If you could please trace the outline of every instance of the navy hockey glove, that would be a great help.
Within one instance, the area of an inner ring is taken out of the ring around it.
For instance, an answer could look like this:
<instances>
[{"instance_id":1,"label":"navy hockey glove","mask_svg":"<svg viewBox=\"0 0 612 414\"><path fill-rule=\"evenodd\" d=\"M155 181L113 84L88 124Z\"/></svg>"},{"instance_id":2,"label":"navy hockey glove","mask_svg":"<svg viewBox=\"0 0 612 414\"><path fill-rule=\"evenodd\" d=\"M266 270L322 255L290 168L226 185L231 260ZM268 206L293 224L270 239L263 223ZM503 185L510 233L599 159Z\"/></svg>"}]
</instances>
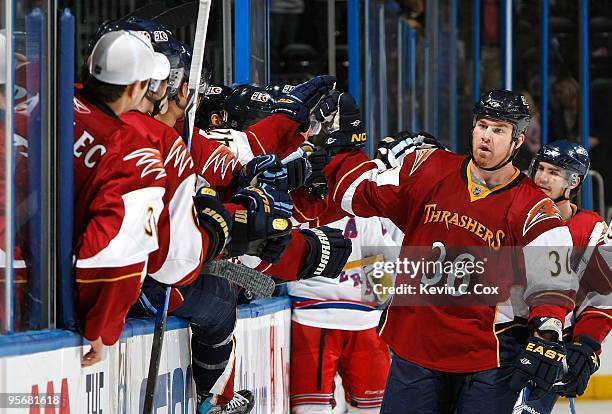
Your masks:
<instances>
[{"instance_id":1,"label":"navy hockey glove","mask_svg":"<svg viewBox=\"0 0 612 414\"><path fill-rule=\"evenodd\" d=\"M554 383L562 376L563 366L563 362L565 358L565 350L562 344L558 342L548 341L538 337L532 336L527 342L522 352L518 355L510 381L510 387L514 392L519 393L524 387L528 386L531 391L529 400L538 399L542 397L552 389Z\"/></svg>"},{"instance_id":2,"label":"navy hockey glove","mask_svg":"<svg viewBox=\"0 0 612 414\"><path fill-rule=\"evenodd\" d=\"M309 229L303 229L299 231L305 238L309 246L309 250L307 258L302 271L298 274L298 279L305 279L320 276L328 278L335 278L339 275L346 263L352 251L352 242L344 237L341 230L324 226L319 228Z\"/></svg>"},{"instance_id":3,"label":"navy hockey glove","mask_svg":"<svg viewBox=\"0 0 612 414\"><path fill-rule=\"evenodd\" d=\"M335 76L322 75L314 78L297 86L287 94L278 99L271 113L282 113L308 127L310 119L310 114L321 98L335 87L336 80Z\"/></svg>"},{"instance_id":4,"label":"navy hockey glove","mask_svg":"<svg viewBox=\"0 0 612 414\"><path fill-rule=\"evenodd\" d=\"M288 190L291 191L303 186L312 174L312 167L306 153L300 150L300 155L288 162L284 164L287 170L287 182Z\"/></svg>"},{"instance_id":5,"label":"navy hockey glove","mask_svg":"<svg viewBox=\"0 0 612 414\"><path fill-rule=\"evenodd\" d=\"M258 255L267 252L268 256L265 260L273 263L281 258L279 253L275 258L272 253L265 249L267 242L289 235L291 230L290 218L293 206L287 191L280 191L265 183L260 183L256 186L249 186L242 189L232 198L232 202L244 206L246 210L237 210L234 214L233 225L230 233L231 239L227 247L227 255L231 257L246 254ZM280 244L285 246L289 243L284 241ZM280 254L284 251L282 247Z\"/></svg>"},{"instance_id":6,"label":"navy hockey glove","mask_svg":"<svg viewBox=\"0 0 612 414\"><path fill-rule=\"evenodd\" d=\"M323 97L313 110L312 113L317 121L321 123L328 123L332 121L337 111L338 107L338 99L341 92L333 91L324 97Z\"/></svg>"},{"instance_id":7,"label":"navy hockey glove","mask_svg":"<svg viewBox=\"0 0 612 414\"><path fill-rule=\"evenodd\" d=\"M322 171L326 165L330 162L331 159L326 150L320 149L315 151L313 147L304 145L303 147L308 155L308 159L312 167L312 172L310 176L306 181L304 185L308 193L317 199L324 199L328 192L328 188L326 179Z\"/></svg>"},{"instance_id":8,"label":"navy hockey glove","mask_svg":"<svg viewBox=\"0 0 612 414\"><path fill-rule=\"evenodd\" d=\"M205 256L205 260L212 259L221 253L227 242L232 223L231 216L220 201L216 191L211 188L203 187L198 190L193 198L197 221L200 227L204 228L209 237L209 246Z\"/></svg>"},{"instance_id":9,"label":"navy hockey glove","mask_svg":"<svg viewBox=\"0 0 612 414\"><path fill-rule=\"evenodd\" d=\"M572 342L566 345L568 368L568 372L563 380L567 383L557 389L558 393L566 397L576 397L584 394L590 377L599 369L600 361L597 352L601 350L601 344L596 341L588 335L584 334L579 337L579 341Z\"/></svg>"},{"instance_id":10,"label":"navy hockey glove","mask_svg":"<svg viewBox=\"0 0 612 414\"><path fill-rule=\"evenodd\" d=\"M257 156L252 159L245 165L241 168L238 174L238 187L241 188L251 185L255 185L259 182L264 182L278 189L284 190L286 186L286 170L283 170L283 167L275 154L267 154L265 155Z\"/></svg>"},{"instance_id":11,"label":"navy hockey glove","mask_svg":"<svg viewBox=\"0 0 612 414\"><path fill-rule=\"evenodd\" d=\"M325 148L330 154L334 154L343 150L349 150L364 147L366 144L366 134L363 128L363 123L361 119L360 111L354 99L350 94L343 92L338 97L338 109L328 129L329 135L325 142Z\"/></svg>"}]
</instances>

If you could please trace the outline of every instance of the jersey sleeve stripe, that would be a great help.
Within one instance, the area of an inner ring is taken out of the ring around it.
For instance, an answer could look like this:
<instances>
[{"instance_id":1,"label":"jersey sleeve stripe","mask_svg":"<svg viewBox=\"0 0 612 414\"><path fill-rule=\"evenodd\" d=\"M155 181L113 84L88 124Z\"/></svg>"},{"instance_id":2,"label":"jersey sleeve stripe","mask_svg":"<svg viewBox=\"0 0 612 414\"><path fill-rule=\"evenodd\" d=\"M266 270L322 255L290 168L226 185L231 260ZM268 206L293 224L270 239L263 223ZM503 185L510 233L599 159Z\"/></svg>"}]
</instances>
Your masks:
<instances>
[{"instance_id":1,"label":"jersey sleeve stripe","mask_svg":"<svg viewBox=\"0 0 612 414\"><path fill-rule=\"evenodd\" d=\"M138 276L139 278L142 274L142 272L135 272L133 273L113 278L109 278L87 279L77 279L75 280L79 283L85 284L98 283L108 283L115 282L119 281Z\"/></svg>"},{"instance_id":2,"label":"jersey sleeve stripe","mask_svg":"<svg viewBox=\"0 0 612 414\"><path fill-rule=\"evenodd\" d=\"M268 154L259 140L256 134L252 131L248 131L248 133L252 135L255 141L258 145L262 153L261 155L263 155Z\"/></svg>"}]
</instances>

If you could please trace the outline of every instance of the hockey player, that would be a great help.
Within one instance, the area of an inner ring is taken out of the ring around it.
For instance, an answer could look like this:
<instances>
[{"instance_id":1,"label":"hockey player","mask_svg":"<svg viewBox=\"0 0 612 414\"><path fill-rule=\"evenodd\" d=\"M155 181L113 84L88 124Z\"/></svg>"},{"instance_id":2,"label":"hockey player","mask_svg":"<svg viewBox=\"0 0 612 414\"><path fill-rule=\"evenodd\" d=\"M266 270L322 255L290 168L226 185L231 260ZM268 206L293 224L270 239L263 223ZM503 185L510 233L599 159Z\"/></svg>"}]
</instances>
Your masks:
<instances>
[{"instance_id":1,"label":"hockey player","mask_svg":"<svg viewBox=\"0 0 612 414\"><path fill-rule=\"evenodd\" d=\"M386 232L379 218L346 217L328 226L344 231L344 236L352 241L352 252L348 262L357 264L342 271L338 280L319 277L288 283L288 292L293 301L292 322L291 365L291 413L300 414L331 413L334 405L334 376L340 373L350 413L377 413L380 409L390 362L389 348L378 336L376 330L381 313L370 283L366 277L363 260L378 255L377 261L391 260L398 247Z\"/></svg>"},{"instance_id":2,"label":"hockey player","mask_svg":"<svg viewBox=\"0 0 612 414\"><path fill-rule=\"evenodd\" d=\"M276 153L286 155L305 139L297 130L301 123L282 115L275 115L250 126L239 116L251 117L246 111L254 111L261 104L269 114L269 96L255 87L245 86L233 91L230 110L214 107L209 112L208 99L204 97L199 112L208 112L203 120L210 119L212 124L216 112L222 116L223 124L234 122L236 126L247 126L245 131L210 125L206 122L198 124L202 129L196 128L192 145L192 155L202 179L223 197L236 191L239 187L278 162L278 157L265 154ZM334 231L328 233L306 230L302 233L294 232L288 251L281 259L281 263L276 265L252 256L240 256L243 263L284 279L289 274L293 280L302 274L311 274L318 268L322 275L332 277L337 275L350 254L350 244ZM220 364L215 364L222 369L209 369L209 378L216 381L210 389L210 396L199 403L199 413L218 409L233 391L233 357ZM331 80L317 79L304 87L303 91L312 95L303 97L305 102L316 99L329 90ZM232 337L233 323L223 325L229 328L224 331L228 338ZM322 248L323 242L330 246L330 255L324 255ZM212 345L209 341L209 345L219 350L219 345ZM208 89L214 93L216 89Z\"/></svg>"},{"instance_id":3,"label":"hockey player","mask_svg":"<svg viewBox=\"0 0 612 414\"><path fill-rule=\"evenodd\" d=\"M550 390L561 368L564 350L560 342L562 321L572 306L571 272L561 268L555 278L550 276L548 258L563 257L571 253L572 239L554 203L512 165L512 159L523 142L529 122L528 106L521 96L508 91L494 89L486 93L475 106L469 157L434 149L418 150L400 159L397 167L388 169L380 160L369 161L363 153L354 149L362 135L342 132L350 129L342 114L358 112L353 99L347 94L341 95L338 102L339 111L326 147L337 154L325 170L333 202L349 214L388 217L405 233L403 246L421 246L432 251L431 261L439 262L450 248L456 257L464 250L481 256L488 252L501 252L483 273L483 279L496 284L502 292L490 306L477 301L464 302L471 297L459 293L459 301L453 294L419 297L423 306L411 306L414 300L396 294L381 321L380 335L390 346L394 353L381 413L485 412L511 412L519 390L529 381L534 382L533 393L538 396ZM524 317L533 332L522 351L511 346L516 342L506 340ZM436 271L435 275L417 274L417 289L438 282L453 284L456 276L453 272ZM502 256L503 245L515 256L524 257L524 264ZM399 273L396 286L411 282L409 277ZM523 288L510 290L516 276L522 281ZM474 277L461 281L466 288L474 287ZM479 250L460 246L482 246Z\"/></svg>"},{"instance_id":4,"label":"hockey player","mask_svg":"<svg viewBox=\"0 0 612 414\"><path fill-rule=\"evenodd\" d=\"M211 84L202 96L196 114L196 119L194 124L196 128L195 131L201 130L206 131L216 128L222 128L225 124L224 120L227 116L223 107L225 101L232 91L232 89L224 85Z\"/></svg>"},{"instance_id":5,"label":"hockey player","mask_svg":"<svg viewBox=\"0 0 612 414\"><path fill-rule=\"evenodd\" d=\"M612 272L597 251L588 252L587 245L593 232L599 232L600 237L606 232L596 228L599 223L605 224L604 220L595 212L579 209L571 201L578 191L588 173L590 163L587 150L575 143L563 139L542 146L534 158L530 168L530 176L541 190L554 200L569 228L575 247L573 264L577 264L583 254L588 254L590 260L581 279L580 288L578 292L576 311L567 316L565 339L567 352L568 370L563 379L567 384L554 390L537 400L525 402L529 407L543 414L550 413L559 395L574 397L582 395L586 389L590 376L599 369L600 361L598 355L601 351L601 344L612 328L612 311L609 297L612 292L609 285L612 278Z\"/></svg>"},{"instance_id":6,"label":"hockey player","mask_svg":"<svg viewBox=\"0 0 612 414\"><path fill-rule=\"evenodd\" d=\"M158 247L156 226L162 208L166 174L158 151L145 138L119 119L120 115L137 107L147 91L151 79L166 79L169 73L169 63L165 56L154 51L149 41L135 32L117 31L103 36L96 42L82 75L83 89L75 91L74 106L75 229L74 248L76 259L75 273L78 292L78 314L84 338L90 341L91 349L83 358L82 366L89 366L101 360L104 345L112 345L118 340L129 308L138 298L142 280L145 275L148 255Z\"/></svg>"},{"instance_id":7,"label":"hockey player","mask_svg":"<svg viewBox=\"0 0 612 414\"><path fill-rule=\"evenodd\" d=\"M191 199L196 180L193 161L182 139L174 128L176 121L183 118L189 99L187 88L191 55L188 47L177 40L171 32L158 24L131 17L127 23L141 27L155 42L155 47L167 56L171 64L167 96L161 94L143 102L139 112L124 114L124 120L144 134L159 148L168 175L166 189L165 206L159 221L160 248L150 256L149 277L145 281L139 304L142 309L157 307L162 299L166 284L173 284L169 313L184 318L190 322L192 338L193 375L199 402L198 413L248 413L254 406L252 393L246 389L233 393L233 378L225 368L234 351L233 330L235 323L235 292L226 280L209 274L199 275L201 262L212 259L222 252L230 233L232 237L229 249L235 244L255 238L264 239L274 230L265 224L284 219L288 222L291 206L283 213L274 197L281 193L263 185L257 187L247 186L232 196L228 203L222 205L211 188L200 189L195 198L198 227L192 217L193 203ZM224 399L210 405L210 394L217 394L216 390L225 388L230 392L219 392ZM233 214L244 216L247 224L239 226L229 218ZM264 223L264 229L250 223ZM154 118L145 112L158 112ZM232 387L224 387L228 381ZM156 108L167 108L164 112Z\"/></svg>"}]
</instances>

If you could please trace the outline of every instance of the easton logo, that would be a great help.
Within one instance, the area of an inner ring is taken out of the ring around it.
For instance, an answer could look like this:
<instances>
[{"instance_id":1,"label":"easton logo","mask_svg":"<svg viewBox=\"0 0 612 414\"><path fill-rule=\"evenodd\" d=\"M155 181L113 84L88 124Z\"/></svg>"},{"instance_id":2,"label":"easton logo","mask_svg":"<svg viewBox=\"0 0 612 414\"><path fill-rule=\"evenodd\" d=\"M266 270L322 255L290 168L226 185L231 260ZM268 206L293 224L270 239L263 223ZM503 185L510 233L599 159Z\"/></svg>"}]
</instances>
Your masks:
<instances>
[{"instance_id":1,"label":"easton logo","mask_svg":"<svg viewBox=\"0 0 612 414\"><path fill-rule=\"evenodd\" d=\"M523 229L523 236L525 236L529 230L539 223L545 220L550 219L556 219L563 220L559 210L553 201L549 198L544 198L533 206L527 214L527 218L524 224Z\"/></svg>"},{"instance_id":2,"label":"easton logo","mask_svg":"<svg viewBox=\"0 0 612 414\"><path fill-rule=\"evenodd\" d=\"M136 166L144 166L141 173L141 179L148 175L158 173L155 177L156 180L167 176L163 165L159 158L160 152L152 148L141 148L127 155L123 159L125 162L133 159L137 159Z\"/></svg>"}]
</instances>

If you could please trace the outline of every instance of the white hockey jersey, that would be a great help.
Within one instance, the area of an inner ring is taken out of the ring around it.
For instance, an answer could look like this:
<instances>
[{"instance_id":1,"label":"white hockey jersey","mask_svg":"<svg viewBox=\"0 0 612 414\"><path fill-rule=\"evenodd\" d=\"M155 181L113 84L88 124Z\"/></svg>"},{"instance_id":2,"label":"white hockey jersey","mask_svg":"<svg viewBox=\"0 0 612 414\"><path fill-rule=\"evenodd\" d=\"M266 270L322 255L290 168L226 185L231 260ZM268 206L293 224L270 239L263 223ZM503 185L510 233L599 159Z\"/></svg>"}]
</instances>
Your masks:
<instances>
[{"instance_id":1,"label":"white hockey jersey","mask_svg":"<svg viewBox=\"0 0 612 414\"><path fill-rule=\"evenodd\" d=\"M350 330L364 330L377 326L381 312L378 307L373 294L371 285L366 277L363 267L359 266L349 269L345 266L345 270L335 279L319 277L288 283L288 292L292 299L294 309L292 319L301 324L322 328ZM344 236L352 240L352 252L347 265L363 259L381 254L388 256L395 255L399 252L399 248L390 236L382 222L378 217L365 218L355 217L346 217L328 225L344 231ZM395 257L384 257L384 261L395 260Z\"/></svg>"}]
</instances>

